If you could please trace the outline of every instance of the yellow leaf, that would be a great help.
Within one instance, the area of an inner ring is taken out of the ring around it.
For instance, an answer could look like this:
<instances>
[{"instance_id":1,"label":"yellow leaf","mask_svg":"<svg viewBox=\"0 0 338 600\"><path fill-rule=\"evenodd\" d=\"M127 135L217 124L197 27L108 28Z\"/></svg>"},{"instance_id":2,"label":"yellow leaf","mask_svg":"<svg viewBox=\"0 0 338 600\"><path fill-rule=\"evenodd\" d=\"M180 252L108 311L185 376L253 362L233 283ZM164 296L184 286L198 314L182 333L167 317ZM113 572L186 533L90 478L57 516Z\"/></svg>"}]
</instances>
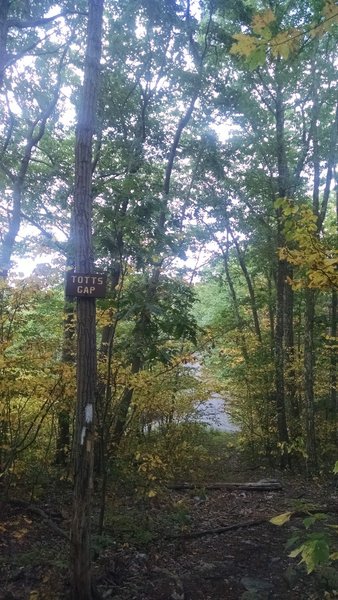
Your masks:
<instances>
[{"instance_id":1,"label":"yellow leaf","mask_svg":"<svg viewBox=\"0 0 338 600\"><path fill-rule=\"evenodd\" d=\"M271 9L269 9L261 13L255 15L252 20L252 28L255 33L259 35L263 33L263 30L267 28L270 24L276 20L276 17Z\"/></svg>"},{"instance_id":2,"label":"yellow leaf","mask_svg":"<svg viewBox=\"0 0 338 600\"><path fill-rule=\"evenodd\" d=\"M151 498L156 496L157 494L158 493L154 490L150 490L148 493L148 497Z\"/></svg>"},{"instance_id":3,"label":"yellow leaf","mask_svg":"<svg viewBox=\"0 0 338 600\"><path fill-rule=\"evenodd\" d=\"M21 540L28 532L29 530L26 528L21 528L20 530L13 533L13 537L17 540Z\"/></svg>"},{"instance_id":4,"label":"yellow leaf","mask_svg":"<svg viewBox=\"0 0 338 600\"><path fill-rule=\"evenodd\" d=\"M309 31L310 36L313 38L322 36L325 32L325 26L324 24L320 24L318 25L314 23L313 23Z\"/></svg>"},{"instance_id":5,"label":"yellow leaf","mask_svg":"<svg viewBox=\"0 0 338 600\"><path fill-rule=\"evenodd\" d=\"M248 57L254 52L255 52L261 43L261 41L254 37L250 35L241 33L237 33L232 37L238 42L231 46L230 53L234 54L238 54L243 56Z\"/></svg>"},{"instance_id":6,"label":"yellow leaf","mask_svg":"<svg viewBox=\"0 0 338 600\"><path fill-rule=\"evenodd\" d=\"M338 560L338 552L335 552L331 554L329 558L332 560Z\"/></svg>"},{"instance_id":7,"label":"yellow leaf","mask_svg":"<svg viewBox=\"0 0 338 600\"><path fill-rule=\"evenodd\" d=\"M292 512L286 512L270 519L270 523L280 526L289 521L292 514Z\"/></svg>"},{"instance_id":8,"label":"yellow leaf","mask_svg":"<svg viewBox=\"0 0 338 600\"><path fill-rule=\"evenodd\" d=\"M328 0L325 4L323 8L323 13L324 17L332 22L338 22L338 5L332 0Z\"/></svg>"},{"instance_id":9,"label":"yellow leaf","mask_svg":"<svg viewBox=\"0 0 338 600\"><path fill-rule=\"evenodd\" d=\"M334 258L330 259L331 258L326 258L325 260L325 264L328 265L338 265L338 258Z\"/></svg>"},{"instance_id":10,"label":"yellow leaf","mask_svg":"<svg viewBox=\"0 0 338 600\"><path fill-rule=\"evenodd\" d=\"M324 19L321 23L317 24L313 24L311 28L309 34L310 32L311 37L319 37L325 34L330 29L333 24L338 22L338 5L332 0L328 0L324 5L322 12Z\"/></svg>"},{"instance_id":11,"label":"yellow leaf","mask_svg":"<svg viewBox=\"0 0 338 600\"><path fill-rule=\"evenodd\" d=\"M273 56L280 56L285 59L288 59L290 55L298 49L301 35L298 29L290 28L292 29L278 33L271 41L271 49Z\"/></svg>"}]
</instances>

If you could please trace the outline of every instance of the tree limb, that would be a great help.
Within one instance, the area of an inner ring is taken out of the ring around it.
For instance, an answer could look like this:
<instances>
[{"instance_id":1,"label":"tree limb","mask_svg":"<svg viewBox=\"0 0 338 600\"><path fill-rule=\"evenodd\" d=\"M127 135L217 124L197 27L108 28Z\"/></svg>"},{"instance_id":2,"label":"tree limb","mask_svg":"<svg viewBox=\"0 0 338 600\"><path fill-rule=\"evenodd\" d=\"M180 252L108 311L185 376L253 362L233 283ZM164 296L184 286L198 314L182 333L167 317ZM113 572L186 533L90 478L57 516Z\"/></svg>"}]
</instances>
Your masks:
<instances>
[{"instance_id":1,"label":"tree limb","mask_svg":"<svg viewBox=\"0 0 338 600\"><path fill-rule=\"evenodd\" d=\"M14 27L18 29L22 29L33 28L46 25L58 19L72 14L76 14L87 15L87 13L83 12L71 11L65 10L53 16L47 17L43 17L35 19L28 20L24 20L16 18L12 18L8 19L7 24L9 28Z\"/></svg>"},{"instance_id":2,"label":"tree limb","mask_svg":"<svg viewBox=\"0 0 338 600\"><path fill-rule=\"evenodd\" d=\"M49 517L45 511L38 507L22 500L13 500L8 503L13 504L19 508L40 516L48 525L52 530L56 534L69 542L69 535L62 529Z\"/></svg>"},{"instance_id":3,"label":"tree limb","mask_svg":"<svg viewBox=\"0 0 338 600\"><path fill-rule=\"evenodd\" d=\"M282 484L275 480L263 480L256 482L246 482L242 483L234 482L227 482L203 483L196 484L183 482L184 483L175 483L168 485L169 489L176 490L190 490L198 488L202 488L208 490L237 489L241 490L254 491L273 491L282 489Z\"/></svg>"},{"instance_id":4,"label":"tree limb","mask_svg":"<svg viewBox=\"0 0 338 600\"><path fill-rule=\"evenodd\" d=\"M267 523L266 519L261 519L259 520L254 520L240 523L236 523L223 527L217 528L213 528L191 532L180 534L176 534L167 536L166 539L191 539L196 538L203 537L207 535L217 535L222 534L227 532L242 528L247 528L257 526L262 524Z\"/></svg>"}]
</instances>

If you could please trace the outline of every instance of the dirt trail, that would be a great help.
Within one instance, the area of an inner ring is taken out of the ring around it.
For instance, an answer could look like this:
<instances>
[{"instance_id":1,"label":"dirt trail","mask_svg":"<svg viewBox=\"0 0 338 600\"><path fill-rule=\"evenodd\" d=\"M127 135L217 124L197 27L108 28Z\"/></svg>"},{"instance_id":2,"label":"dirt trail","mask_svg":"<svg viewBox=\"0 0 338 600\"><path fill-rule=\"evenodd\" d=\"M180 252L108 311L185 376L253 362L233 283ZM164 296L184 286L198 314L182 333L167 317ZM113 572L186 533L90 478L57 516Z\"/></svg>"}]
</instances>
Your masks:
<instances>
[{"instance_id":1,"label":"dirt trail","mask_svg":"<svg viewBox=\"0 0 338 600\"><path fill-rule=\"evenodd\" d=\"M127 561L129 568L123 575L122 561L111 574L111 594L105 597L123 600L264 600L318 600L337 597L324 589L332 589L332 581L326 581L317 575L306 575L303 568L297 566L297 561L288 557L285 545L288 538L301 527L301 519L295 519L283 527L277 527L269 523L269 517L288 511L297 499L325 504L332 495L331 502L338 499L328 489L300 482L296 485L284 480L282 492L267 492L211 491L206 495L176 494L171 497L173 501L185 507L189 516L189 524L181 527L182 538L163 540L155 544L145 553L137 553ZM189 532L220 528L241 522L243 527L221 534L207 535L197 538L184 538ZM116 586L116 573L124 584ZM261 522L252 526L253 521ZM108 583L107 579L105 585L107 591Z\"/></svg>"},{"instance_id":2,"label":"dirt trail","mask_svg":"<svg viewBox=\"0 0 338 600\"><path fill-rule=\"evenodd\" d=\"M211 491L195 490L180 492L170 490L163 500L154 499L135 519L135 509L125 501L124 512L125 525L124 539L116 541L116 525L108 525L104 538L94 543L94 576L100 597L105 600L321 600L337 597L333 591L338 589L338 575L334 579L334 570L308 576L295 560L288 557L284 542L296 531L301 530L302 518L295 518L283 527L276 527L269 523L269 518L292 509L296 502L307 501L321 505L338 503L338 495L329 484L311 483L273 473L284 484L281 491L267 491L215 490ZM0 600L65 600L69 596L67 559L68 555L67 543L39 515L14 504L1 505L3 518L0 527ZM56 508L55 503L40 503L40 508L66 532L69 526L69 511L61 509L65 499L60 497L60 510ZM209 529L217 529L238 524L244 525L224 533L189 537L191 533ZM237 473L237 480L255 481L262 478L262 472ZM138 518L144 539L135 540L135 529ZM150 536L146 539L148 534L145 523L149 523Z\"/></svg>"}]
</instances>

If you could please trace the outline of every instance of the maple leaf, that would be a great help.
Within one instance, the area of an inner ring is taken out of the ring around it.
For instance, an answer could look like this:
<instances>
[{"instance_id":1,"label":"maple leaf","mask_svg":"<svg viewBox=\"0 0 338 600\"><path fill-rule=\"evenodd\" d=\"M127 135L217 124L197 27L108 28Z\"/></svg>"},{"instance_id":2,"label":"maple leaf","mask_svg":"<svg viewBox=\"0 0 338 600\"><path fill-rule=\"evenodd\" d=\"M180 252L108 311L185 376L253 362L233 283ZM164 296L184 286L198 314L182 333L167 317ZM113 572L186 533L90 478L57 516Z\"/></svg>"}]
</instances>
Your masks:
<instances>
[{"instance_id":1,"label":"maple leaf","mask_svg":"<svg viewBox=\"0 0 338 600\"><path fill-rule=\"evenodd\" d=\"M294 28L292 28L285 31L278 33L271 41L271 49L273 56L280 56L285 59L288 59L290 55L298 49L300 40L300 31Z\"/></svg>"},{"instance_id":2,"label":"maple leaf","mask_svg":"<svg viewBox=\"0 0 338 600\"><path fill-rule=\"evenodd\" d=\"M332 0L328 0L324 5L322 12L324 19L321 23L317 24L313 24L311 28L309 34L310 32L311 37L319 37L323 35L330 30L331 26L335 23L338 23L338 5Z\"/></svg>"},{"instance_id":3,"label":"maple leaf","mask_svg":"<svg viewBox=\"0 0 338 600\"><path fill-rule=\"evenodd\" d=\"M271 9L266 10L253 16L252 23L252 28L255 33L264 37L264 32L269 26L272 23L276 20L276 17Z\"/></svg>"},{"instance_id":4,"label":"maple leaf","mask_svg":"<svg viewBox=\"0 0 338 600\"><path fill-rule=\"evenodd\" d=\"M338 22L338 5L332 0L328 0L325 4L322 11L325 18L333 22Z\"/></svg>"},{"instance_id":5,"label":"maple leaf","mask_svg":"<svg viewBox=\"0 0 338 600\"><path fill-rule=\"evenodd\" d=\"M233 54L238 54L243 56L248 57L257 50L262 43L260 40L250 35L241 33L236 33L233 37L237 42L231 46L230 53Z\"/></svg>"}]
</instances>

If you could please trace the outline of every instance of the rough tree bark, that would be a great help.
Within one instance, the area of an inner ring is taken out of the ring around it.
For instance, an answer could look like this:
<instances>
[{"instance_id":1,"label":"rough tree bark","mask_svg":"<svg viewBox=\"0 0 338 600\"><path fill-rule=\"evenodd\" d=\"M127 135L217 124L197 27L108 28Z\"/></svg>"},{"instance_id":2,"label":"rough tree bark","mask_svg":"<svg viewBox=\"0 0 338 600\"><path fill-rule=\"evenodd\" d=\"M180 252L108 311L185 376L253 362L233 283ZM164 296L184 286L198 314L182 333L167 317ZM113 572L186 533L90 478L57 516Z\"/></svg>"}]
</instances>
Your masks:
<instances>
[{"instance_id":1,"label":"rough tree bark","mask_svg":"<svg viewBox=\"0 0 338 600\"><path fill-rule=\"evenodd\" d=\"M306 421L306 436L307 464L310 471L315 470L317 466L316 435L315 420L314 391L314 369L315 363L314 340L315 297L315 291L312 289L305 289L305 308L304 331L304 393Z\"/></svg>"},{"instance_id":2,"label":"rough tree bark","mask_svg":"<svg viewBox=\"0 0 338 600\"><path fill-rule=\"evenodd\" d=\"M285 446L289 441L286 413L285 390L285 370L286 366L285 347L285 337L286 320L289 320L289 329L292 325L293 314L286 314L285 307L285 291L287 272L287 266L286 261L279 259L277 267L276 286L276 319L275 342L275 359L276 405L278 438L281 448L281 466L285 467L288 461L288 457ZM279 198L287 198L289 189L289 173L286 153L285 140L285 123L283 91L280 69L278 60L276 71L277 84L276 93L276 108L275 112L276 128L276 144L278 175L278 194ZM278 248L284 246L284 237L282 225L280 221L281 214L278 208L276 216L278 220L277 243Z\"/></svg>"},{"instance_id":3,"label":"rough tree bark","mask_svg":"<svg viewBox=\"0 0 338 600\"><path fill-rule=\"evenodd\" d=\"M92 600L94 596L91 575L90 546L90 522L91 494L93 482L94 436L94 425L96 382L96 347L95 298L78 298L77 305L77 399L74 444L74 484L73 513L71 530L72 596L73 600ZM88 17L87 42L84 71L84 79L76 133L75 165L74 218L75 262L77 272L93 272L92 231L92 145L96 116L100 68L103 4L103 0L89 0L88 4L89 12Z\"/></svg>"},{"instance_id":4,"label":"rough tree bark","mask_svg":"<svg viewBox=\"0 0 338 600\"><path fill-rule=\"evenodd\" d=\"M336 424L338 406L337 405L337 354L334 349L331 350L330 365L330 381L331 385L330 396L330 401L329 414L333 424ZM337 333L338 294L336 290L332 290L331 313L331 333L332 338L337 338ZM333 435L332 437L334 442L338 442L338 432L336 426L333 431Z\"/></svg>"}]
</instances>

